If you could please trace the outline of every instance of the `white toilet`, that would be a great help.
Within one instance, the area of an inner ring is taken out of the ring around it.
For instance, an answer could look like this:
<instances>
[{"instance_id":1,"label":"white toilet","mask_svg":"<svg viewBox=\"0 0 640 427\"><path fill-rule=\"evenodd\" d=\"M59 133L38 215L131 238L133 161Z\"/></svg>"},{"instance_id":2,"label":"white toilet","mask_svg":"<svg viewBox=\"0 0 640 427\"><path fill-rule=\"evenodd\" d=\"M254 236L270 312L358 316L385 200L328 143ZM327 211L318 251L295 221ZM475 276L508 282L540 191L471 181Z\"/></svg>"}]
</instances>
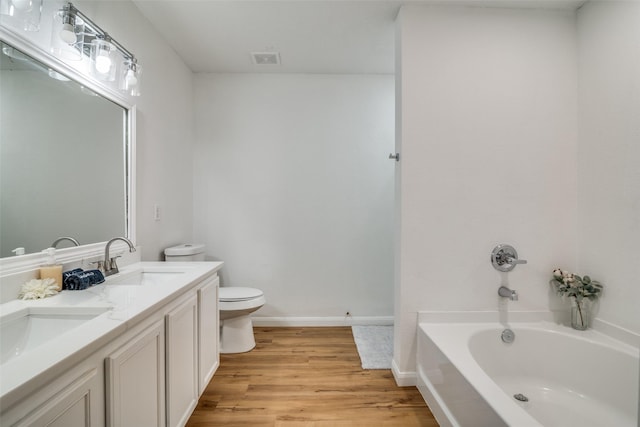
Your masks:
<instances>
[{"instance_id":1,"label":"white toilet","mask_svg":"<svg viewBox=\"0 0 640 427\"><path fill-rule=\"evenodd\" d=\"M220 329L220 353L240 353L249 351L255 347L255 342L250 314L263 306L266 301L262 291L258 289L245 287L221 287L219 290L219 307L221 328Z\"/></svg>"},{"instance_id":2,"label":"white toilet","mask_svg":"<svg viewBox=\"0 0 640 427\"><path fill-rule=\"evenodd\" d=\"M255 342L250 314L263 306L266 301L261 290L253 288L228 286L219 288L220 337L220 353L239 353L251 351L255 346ZM204 261L205 247L201 244L184 244L164 249L166 262Z\"/></svg>"}]
</instances>

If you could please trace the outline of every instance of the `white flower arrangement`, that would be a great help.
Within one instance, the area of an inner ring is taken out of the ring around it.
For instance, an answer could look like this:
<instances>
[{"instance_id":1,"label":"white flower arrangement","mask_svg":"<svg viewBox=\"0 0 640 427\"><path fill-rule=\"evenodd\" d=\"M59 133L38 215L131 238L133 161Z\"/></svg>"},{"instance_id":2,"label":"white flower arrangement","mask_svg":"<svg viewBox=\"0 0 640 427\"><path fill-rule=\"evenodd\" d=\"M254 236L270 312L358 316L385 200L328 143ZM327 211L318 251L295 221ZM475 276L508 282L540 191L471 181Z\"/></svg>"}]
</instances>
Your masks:
<instances>
[{"instance_id":1,"label":"white flower arrangement","mask_svg":"<svg viewBox=\"0 0 640 427\"><path fill-rule=\"evenodd\" d=\"M553 277L550 282L550 283L554 285L558 294L574 298L578 301L581 301L584 297L592 301L598 297L604 286L600 282L593 280L588 276L581 277L573 273L557 268L553 270Z\"/></svg>"},{"instance_id":2,"label":"white flower arrangement","mask_svg":"<svg viewBox=\"0 0 640 427\"><path fill-rule=\"evenodd\" d=\"M19 293L18 298L26 300L31 299L40 299L56 295L58 292L58 288L55 279L49 278L43 279L33 279L23 284Z\"/></svg>"},{"instance_id":3,"label":"white flower arrangement","mask_svg":"<svg viewBox=\"0 0 640 427\"><path fill-rule=\"evenodd\" d=\"M588 308L583 306L583 300L595 301L603 290L603 286L600 282L593 280L588 276L581 277L573 273L557 268L553 270L553 276L550 282L555 288L557 293L560 295L572 298L575 304L572 310L572 327L579 330L583 330L587 329L588 321Z\"/></svg>"}]
</instances>

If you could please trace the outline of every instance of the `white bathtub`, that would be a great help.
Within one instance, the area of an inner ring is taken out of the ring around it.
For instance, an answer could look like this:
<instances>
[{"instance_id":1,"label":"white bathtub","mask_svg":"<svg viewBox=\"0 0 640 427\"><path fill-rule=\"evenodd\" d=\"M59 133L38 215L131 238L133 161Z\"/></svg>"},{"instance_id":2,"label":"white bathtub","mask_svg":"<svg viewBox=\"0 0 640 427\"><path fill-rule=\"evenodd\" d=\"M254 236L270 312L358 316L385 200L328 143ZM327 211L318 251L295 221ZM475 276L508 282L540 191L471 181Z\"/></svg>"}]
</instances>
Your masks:
<instances>
[{"instance_id":1,"label":"white bathtub","mask_svg":"<svg viewBox=\"0 0 640 427\"><path fill-rule=\"evenodd\" d=\"M594 330L580 332L547 321L533 322L510 323L509 328L515 332L515 341L509 345L501 340L501 333L506 327L498 322L486 323L420 323L418 331L417 369L419 389L441 426L497 427L501 426L524 427L528 426L563 427L569 426L594 427L638 427L639 396L639 357L637 335L628 334L626 344ZM528 402L520 402L514 398L515 393L528 397Z\"/></svg>"}]
</instances>

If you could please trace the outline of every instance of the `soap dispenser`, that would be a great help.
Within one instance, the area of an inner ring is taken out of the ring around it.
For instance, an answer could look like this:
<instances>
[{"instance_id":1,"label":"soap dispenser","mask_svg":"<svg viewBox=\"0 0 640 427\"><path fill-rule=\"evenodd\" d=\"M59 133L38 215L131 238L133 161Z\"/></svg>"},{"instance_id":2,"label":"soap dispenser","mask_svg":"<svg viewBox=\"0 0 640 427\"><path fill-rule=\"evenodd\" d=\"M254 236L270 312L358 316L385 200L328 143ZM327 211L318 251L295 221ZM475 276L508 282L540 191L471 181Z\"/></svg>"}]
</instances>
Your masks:
<instances>
[{"instance_id":1,"label":"soap dispenser","mask_svg":"<svg viewBox=\"0 0 640 427\"><path fill-rule=\"evenodd\" d=\"M55 253L55 248L51 247L42 251L48 255L46 264L40 267L40 279L51 278L56 281L57 290L60 291L62 288L62 264L56 264Z\"/></svg>"}]
</instances>

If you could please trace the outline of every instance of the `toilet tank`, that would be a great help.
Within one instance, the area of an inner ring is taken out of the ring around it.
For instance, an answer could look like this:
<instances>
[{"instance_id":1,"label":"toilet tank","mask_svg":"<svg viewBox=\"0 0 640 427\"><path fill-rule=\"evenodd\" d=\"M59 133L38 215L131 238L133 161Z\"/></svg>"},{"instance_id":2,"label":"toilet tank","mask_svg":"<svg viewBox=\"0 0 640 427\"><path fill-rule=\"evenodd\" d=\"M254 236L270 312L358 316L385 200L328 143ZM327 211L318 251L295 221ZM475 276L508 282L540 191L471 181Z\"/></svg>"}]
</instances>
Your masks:
<instances>
[{"instance_id":1,"label":"toilet tank","mask_svg":"<svg viewBox=\"0 0 640 427\"><path fill-rule=\"evenodd\" d=\"M205 246L202 244L183 244L167 248L164 251L165 257L165 261L170 262L205 261Z\"/></svg>"}]
</instances>

